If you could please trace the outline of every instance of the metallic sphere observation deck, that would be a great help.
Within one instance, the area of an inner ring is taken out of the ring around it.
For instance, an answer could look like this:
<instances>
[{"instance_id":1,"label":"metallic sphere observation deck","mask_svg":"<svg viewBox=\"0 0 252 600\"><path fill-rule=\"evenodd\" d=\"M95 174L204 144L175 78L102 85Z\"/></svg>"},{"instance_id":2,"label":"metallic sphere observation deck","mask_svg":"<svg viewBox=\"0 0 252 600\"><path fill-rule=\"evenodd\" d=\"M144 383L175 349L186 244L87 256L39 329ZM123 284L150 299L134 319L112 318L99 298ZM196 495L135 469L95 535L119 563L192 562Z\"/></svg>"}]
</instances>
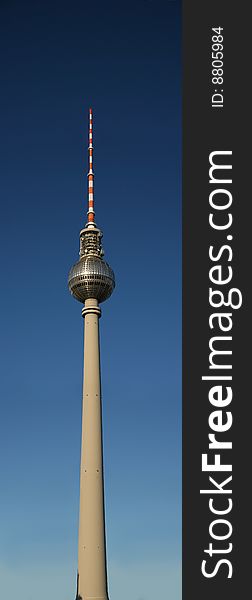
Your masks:
<instances>
[{"instance_id":1,"label":"metallic sphere observation deck","mask_svg":"<svg viewBox=\"0 0 252 600\"><path fill-rule=\"evenodd\" d=\"M70 271L68 279L68 286L71 293L77 300L83 303L88 299L92 298L97 299L99 303L104 301L109 298L113 291L115 286L115 280L114 273L110 266L102 259L103 251L101 245L102 232L94 226L91 230L87 227L80 232L80 258L78 262L74 264Z\"/></svg>"}]
</instances>

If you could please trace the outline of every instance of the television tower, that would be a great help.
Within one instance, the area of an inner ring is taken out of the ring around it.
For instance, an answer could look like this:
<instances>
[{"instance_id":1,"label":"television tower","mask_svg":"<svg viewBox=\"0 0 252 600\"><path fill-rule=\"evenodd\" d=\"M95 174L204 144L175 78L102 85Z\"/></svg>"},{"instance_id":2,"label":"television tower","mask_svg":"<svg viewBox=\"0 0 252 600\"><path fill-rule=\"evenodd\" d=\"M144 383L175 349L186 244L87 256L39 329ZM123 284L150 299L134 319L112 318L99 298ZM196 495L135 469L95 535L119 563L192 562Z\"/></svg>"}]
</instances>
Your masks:
<instances>
[{"instance_id":1,"label":"television tower","mask_svg":"<svg viewBox=\"0 0 252 600\"><path fill-rule=\"evenodd\" d=\"M108 600L106 559L103 469L102 428L99 341L99 318L102 312L98 304L109 298L115 286L115 280L113 271L103 258L103 250L101 245L102 231L95 225L94 200L93 145L93 122L92 109L89 109L89 141L88 202L87 222L85 226L80 232L80 245L79 260L70 270L68 281L69 290L74 297L84 305L82 312L84 319L84 373L82 419L82 441L80 479L79 538L78 553L78 568L76 600Z\"/></svg>"}]
</instances>

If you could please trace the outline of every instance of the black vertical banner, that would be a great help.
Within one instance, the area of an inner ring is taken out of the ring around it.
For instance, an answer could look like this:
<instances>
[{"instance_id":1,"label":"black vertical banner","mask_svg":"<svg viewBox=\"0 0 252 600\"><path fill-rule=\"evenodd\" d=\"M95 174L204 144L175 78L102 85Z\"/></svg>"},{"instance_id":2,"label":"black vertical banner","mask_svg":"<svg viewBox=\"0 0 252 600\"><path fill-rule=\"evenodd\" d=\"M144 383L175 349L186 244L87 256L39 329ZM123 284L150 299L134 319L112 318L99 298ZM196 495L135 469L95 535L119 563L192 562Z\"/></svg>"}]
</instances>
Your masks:
<instances>
[{"instance_id":1,"label":"black vertical banner","mask_svg":"<svg viewBox=\"0 0 252 600\"><path fill-rule=\"evenodd\" d=\"M250 416L251 394L251 292L251 182L252 164L250 144L251 136L251 22L249 14L250 3L215 0L184 0L183 7L183 600L214 599L219 600L251 597L251 552L245 549L251 545L251 453L252 421Z\"/></svg>"}]
</instances>

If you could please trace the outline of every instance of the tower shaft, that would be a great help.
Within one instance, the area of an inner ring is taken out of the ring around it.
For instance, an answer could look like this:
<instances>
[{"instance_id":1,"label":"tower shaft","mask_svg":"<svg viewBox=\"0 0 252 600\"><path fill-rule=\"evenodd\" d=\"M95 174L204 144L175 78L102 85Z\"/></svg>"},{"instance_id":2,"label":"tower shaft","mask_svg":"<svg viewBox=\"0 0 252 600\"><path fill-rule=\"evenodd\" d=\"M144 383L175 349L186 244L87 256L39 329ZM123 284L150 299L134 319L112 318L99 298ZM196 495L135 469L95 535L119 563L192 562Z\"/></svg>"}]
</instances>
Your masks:
<instances>
[{"instance_id":1,"label":"tower shaft","mask_svg":"<svg viewBox=\"0 0 252 600\"><path fill-rule=\"evenodd\" d=\"M103 477L102 421L101 405L100 366L99 337L99 318L101 313L97 299L86 299L82 313L84 317L84 373L83 396L82 431L82 444L80 478L80 507L79 530L78 569L78 584L77 599L88 600L108 600L106 562L105 531L104 504Z\"/></svg>"}]
</instances>

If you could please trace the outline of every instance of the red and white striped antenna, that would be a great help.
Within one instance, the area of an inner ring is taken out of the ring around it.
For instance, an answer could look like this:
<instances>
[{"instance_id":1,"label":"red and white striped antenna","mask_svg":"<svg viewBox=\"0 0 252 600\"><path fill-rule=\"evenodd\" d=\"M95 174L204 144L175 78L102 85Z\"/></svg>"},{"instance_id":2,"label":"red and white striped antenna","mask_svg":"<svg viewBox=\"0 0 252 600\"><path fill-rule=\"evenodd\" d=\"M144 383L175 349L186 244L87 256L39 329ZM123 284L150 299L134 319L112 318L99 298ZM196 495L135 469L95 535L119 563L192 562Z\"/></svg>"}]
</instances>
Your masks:
<instances>
[{"instance_id":1,"label":"red and white striped antenna","mask_svg":"<svg viewBox=\"0 0 252 600\"><path fill-rule=\"evenodd\" d=\"M95 215L94 210L94 184L93 161L93 118L92 107L89 110L89 144L88 148L89 154L89 160L88 183L88 211L87 213L88 217L88 221L87 226L91 226L91 227L95 225L94 219Z\"/></svg>"}]
</instances>

